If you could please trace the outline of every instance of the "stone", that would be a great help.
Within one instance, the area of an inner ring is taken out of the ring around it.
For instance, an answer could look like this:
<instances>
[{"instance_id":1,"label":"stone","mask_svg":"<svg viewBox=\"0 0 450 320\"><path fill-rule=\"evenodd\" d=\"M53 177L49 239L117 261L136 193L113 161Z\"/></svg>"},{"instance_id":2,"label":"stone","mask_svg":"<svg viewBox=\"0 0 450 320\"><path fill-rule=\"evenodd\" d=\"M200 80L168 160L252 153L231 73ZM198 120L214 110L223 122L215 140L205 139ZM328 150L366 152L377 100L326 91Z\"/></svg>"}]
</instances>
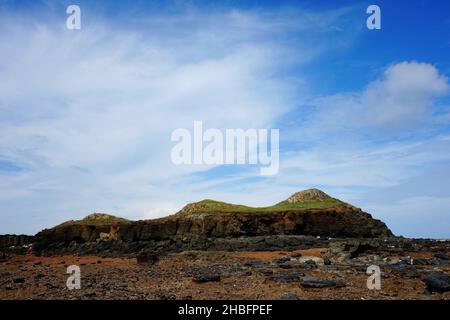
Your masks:
<instances>
[{"instance_id":1,"label":"stone","mask_svg":"<svg viewBox=\"0 0 450 320\"><path fill-rule=\"evenodd\" d=\"M296 266L297 264L291 261L287 261L282 263L281 263L277 265L279 268L286 269L290 269Z\"/></svg>"},{"instance_id":2,"label":"stone","mask_svg":"<svg viewBox=\"0 0 450 320\"><path fill-rule=\"evenodd\" d=\"M280 297L280 300L300 300L296 294L289 292L284 294Z\"/></svg>"},{"instance_id":3,"label":"stone","mask_svg":"<svg viewBox=\"0 0 450 320\"><path fill-rule=\"evenodd\" d=\"M13 279L13 283L18 284L25 283L25 278L23 277L17 277Z\"/></svg>"},{"instance_id":4,"label":"stone","mask_svg":"<svg viewBox=\"0 0 450 320\"><path fill-rule=\"evenodd\" d=\"M141 253L137 255L137 263L140 264L144 264L153 265L158 259L158 258L157 254L148 252L141 252Z\"/></svg>"},{"instance_id":5,"label":"stone","mask_svg":"<svg viewBox=\"0 0 450 320\"><path fill-rule=\"evenodd\" d=\"M311 256L303 256L297 260L299 261L297 262L302 263L312 262L316 265L324 265L324 259L319 257Z\"/></svg>"},{"instance_id":6,"label":"stone","mask_svg":"<svg viewBox=\"0 0 450 320\"><path fill-rule=\"evenodd\" d=\"M280 258L279 258L272 260L272 264L277 265L277 266L285 264L285 263L290 261L292 259L289 257L282 257Z\"/></svg>"},{"instance_id":7,"label":"stone","mask_svg":"<svg viewBox=\"0 0 450 320\"><path fill-rule=\"evenodd\" d=\"M221 276L220 275L217 271L206 269L197 269L192 272L193 280L195 282L201 283L204 282L210 282L212 281L217 282L221 280Z\"/></svg>"},{"instance_id":8,"label":"stone","mask_svg":"<svg viewBox=\"0 0 450 320\"><path fill-rule=\"evenodd\" d=\"M316 277L307 276L302 278L301 283L302 286L308 288L320 288L337 287L341 287L345 286L342 282L338 281L329 280L317 278L318 277Z\"/></svg>"},{"instance_id":9,"label":"stone","mask_svg":"<svg viewBox=\"0 0 450 320\"><path fill-rule=\"evenodd\" d=\"M415 265L421 265L419 266L425 265L429 265L430 263L429 259L424 259L420 258L418 259L413 259L412 264Z\"/></svg>"},{"instance_id":10,"label":"stone","mask_svg":"<svg viewBox=\"0 0 450 320\"><path fill-rule=\"evenodd\" d=\"M9 256L4 253L5 252L0 252L0 262L4 262L8 260Z\"/></svg>"},{"instance_id":11,"label":"stone","mask_svg":"<svg viewBox=\"0 0 450 320\"><path fill-rule=\"evenodd\" d=\"M294 282L299 282L300 280L300 278L303 274L295 272L290 272L288 273L281 273L273 274L270 278L272 281L279 282L289 283Z\"/></svg>"},{"instance_id":12,"label":"stone","mask_svg":"<svg viewBox=\"0 0 450 320\"><path fill-rule=\"evenodd\" d=\"M88 292L84 293L84 296L90 298L95 297L97 295L96 292L92 291L90 292Z\"/></svg>"},{"instance_id":13,"label":"stone","mask_svg":"<svg viewBox=\"0 0 450 320\"><path fill-rule=\"evenodd\" d=\"M271 268L265 267L261 267L256 269L259 273L266 275L271 275L273 274L273 270Z\"/></svg>"},{"instance_id":14,"label":"stone","mask_svg":"<svg viewBox=\"0 0 450 320\"><path fill-rule=\"evenodd\" d=\"M440 259L443 260L448 260L446 261L450 260L450 257L446 254L442 252L439 252L434 254L434 258Z\"/></svg>"},{"instance_id":15,"label":"stone","mask_svg":"<svg viewBox=\"0 0 450 320\"><path fill-rule=\"evenodd\" d=\"M253 273L250 270L242 268L232 268L234 269L230 269L224 272L223 274L227 276L249 276Z\"/></svg>"},{"instance_id":16,"label":"stone","mask_svg":"<svg viewBox=\"0 0 450 320\"><path fill-rule=\"evenodd\" d=\"M433 272L432 274L424 279L424 281L426 285L428 290L432 292L439 292L450 291L450 275L446 274L442 272Z\"/></svg>"},{"instance_id":17,"label":"stone","mask_svg":"<svg viewBox=\"0 0 450 320\"><path fill-rule=\"evenodd\" d=\"M350 239L346 239L348 240L331 242L329 245L329 249L327 255L332 257L338 255L338 256L343 254L348 256L348 258L354 258L364 252L377 250L379 247L379 243L374 240L366 240Z\"/></svg>"},{"instance_id":18,"label":"stone","mask_svg":"<svg viewBox=\"0 0 450 320\"><path fill-rule=\"evenodd\" d=\"M267 263L265 261L257 259L253 259L255 260L248 260L244 262L244 266L258 267L265 266Z\"/></svg>"}]
</instances>

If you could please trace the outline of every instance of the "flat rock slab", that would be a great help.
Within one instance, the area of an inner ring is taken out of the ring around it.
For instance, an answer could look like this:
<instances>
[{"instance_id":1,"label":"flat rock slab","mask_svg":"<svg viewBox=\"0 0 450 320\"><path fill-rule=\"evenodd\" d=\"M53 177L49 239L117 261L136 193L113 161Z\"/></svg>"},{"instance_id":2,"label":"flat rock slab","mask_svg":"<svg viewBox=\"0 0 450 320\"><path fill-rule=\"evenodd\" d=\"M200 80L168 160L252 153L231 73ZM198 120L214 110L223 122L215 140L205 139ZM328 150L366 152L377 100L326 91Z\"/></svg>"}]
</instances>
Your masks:
<instances>
[{"instance_id":1,"label":"flat rock slab","mask_svg":"<svg viewBox=\"0 0 450 320\"><path fill-rule=\"evenodd\" d=\"M244 262L244 266L258 267L262 267L267 265L267 262L257 259L253 259L255 260L248 260Z\"/></svg>"},{"instance_id":2,"label":"flat rock slab","mask_svg":"<svg viewBox=\"0 0 450 320\"><path fill-rule=\"evenodd\" d=\"M141 253L137 255L137 260L138 264L145 264L152 265L158 260L158 256L156 254L152 253L144 252L146 253Z\"/></svg>"},{"instance_id":3,"label":"flat rock slab","mask_svg":"<svg viewBox=\"0 0 450 320\"><path fill-rule=\"evenodd\" d=\"M294 282L298 282L300 281L300 277L304 275L303 274L296 272L293 272L289 273L281 273L273 274L270 278L272 281L279 282L289 283Z\"/></svg>"},{"instance_id":4,"label":"flat rock slab","mask_svg":"<svg viewBox=\"0 0 450 320\"><path fill-rule=\"evenodd\" d=\"M433 272L432 274L424 279L424 281L428 289L429 290L433 292L439 292L450 291L450 275L440 272Z\"/></svg>"},{"instance_id":5,"label":"flat rock slab","mask_svg":"<svg viewBox=\"0 0 450 320\"><path fill-rule=\"evenodd\" d=\"M288 293L283 294L280 298L280 300L300 300L298 296L296 294L288 292Z\"/></svg>"},{"instance_id":6,"label":"flat rock slab","mask_svg":"<svg viewBox=\"0 0 450 320\"><path fill-rule=\"evenodd\" d=\"M258 272L265 275L271 275L273 274L273 270L270 268L265 267L261 267L256 269L257 271Z\"/></svg>"},{"instance_id":7,"label":"flat rock slab","mask_svg":"<svg viewBox=\"0 0 450 320\"><path fill-rule=\"evenodd\" d=\"M314 277L307 276L302 278L301 283L302 286L308 288L320 288L339 287L345 287L344 283L337 281L322 279Z\"/></svg>"},{"instance_id":8,"label":"flat rock slab","mask_svg":"<svg viewBox=\"0 0 450 320\"><path fill-rule=\"evenodd\" d=\"M221 280L221 277L219 273L215 271L207 270L195 270L192 275L193 277L193 281L196 282L200 283L207 282L217 282Z\"/></svg>"}]
</instances>

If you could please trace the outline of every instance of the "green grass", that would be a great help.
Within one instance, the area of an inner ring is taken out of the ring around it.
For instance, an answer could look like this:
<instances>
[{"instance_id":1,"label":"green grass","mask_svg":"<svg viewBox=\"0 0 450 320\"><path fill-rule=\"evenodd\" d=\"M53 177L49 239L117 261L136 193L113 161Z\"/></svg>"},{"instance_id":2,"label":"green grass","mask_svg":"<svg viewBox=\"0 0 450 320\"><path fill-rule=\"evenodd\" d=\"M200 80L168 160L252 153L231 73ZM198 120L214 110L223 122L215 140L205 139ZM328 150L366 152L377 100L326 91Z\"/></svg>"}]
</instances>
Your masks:
<instances>
[{"instance_id":1,"label":"green grass","mask_svg":"<svg viewBox=\"0 0 450 320\"><path fill-rule=\"evenodd\" d=\"M263 208L264 210L269 211L275 210L280 211L308 209L318 209L334 207L343 204L343 202L339 200L332 198L321 200L314 200L304 201L300 203L290 203L286 201L283 201L273 206Z\"/></svg>"},{"instance_id":2,"label":"green grass","mask_svg":"<svg viewBox=\"0 0 450 320\"><path fill-rule=\"evenodd\" d=\"M190 205L195 207L191 212L186 212L180 211L177 215L187 215L201 213L257 213L276 212L294 210L321 209L335 207L343 204L343 202L332 198L328 198L330 199L305 201L298 203L290 203L286 201L283 201L275 205L266 207L252 207L227 203L208 199L192 204Z\"/></svg>"}]
</instances>

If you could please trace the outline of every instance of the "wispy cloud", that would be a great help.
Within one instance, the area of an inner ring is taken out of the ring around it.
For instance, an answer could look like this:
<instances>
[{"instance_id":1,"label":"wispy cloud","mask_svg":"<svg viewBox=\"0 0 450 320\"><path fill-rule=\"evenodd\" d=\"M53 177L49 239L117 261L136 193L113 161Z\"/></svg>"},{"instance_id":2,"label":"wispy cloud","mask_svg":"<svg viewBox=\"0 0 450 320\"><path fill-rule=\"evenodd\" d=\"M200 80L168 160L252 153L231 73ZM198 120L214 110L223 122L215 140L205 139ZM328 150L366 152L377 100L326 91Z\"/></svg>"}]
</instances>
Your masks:
<instances>
[{"instance_id":1,"label":"wispy cloud","mask_svg":"<svg viewBox=\"0 0 450 320\"><path fill-rule=\"evenodd\" d=\"M445 235L445 230L437 227L433 219L439 217L448 222L448 193L441 192L447 186L437 182L450 161L448 130L448 80L443 71L430 63L409 61L386 65L383 71L356 91L337 90L332 94L317 92L322 83L311 83L311 63L319 64L325 58L349 49L361 33L362 23L352 20L354 8L349 7L332 10L307 10L299 8L251 9L246 10L215 7L204 11L189 5L179 6L177 10L142 12L138 10L123 11L112 19L86 4L82 30L76 32L65 30L58 7L52 3L45 7L48 12L20 9L0 14L0 206L0 233L21 232L32 233L68 219L79 218L93 211L108 212L135 219L152 218L175 212L188 202L208 198L252 205L267 205L277 202L301 188L319 187L332 195L361 206L387 222L395 232L410 236ZM191 128L194 120L201 120L208 128L280 128L281 157L279 174L270 178L257 177L258 168L244 167L174 166L170 159L170 133L177 128ZM433 215L423 217L424 201L432 201ZM408 225L402 224L406 215L410 217ZM334 70L321 70L321 74L331 74Z\"/></svg>"},{"instance_id":2,"label":"wispy cloud","mask_svg":"<svg viewBox=\"0 0 450 320\"><path fill-rule=\"evenodd\" d=\"M133 217L151 217L169 213L176 207L200 194L193 185L176 185L177 180L188 174L206 168L173 166L170 160L170 132L175 128L192 126L193 120L202 120L208 127L225 128L269 128L276 118L292 109L309 94L301 75L287 75L286 70L300 66L328 48L311 34L335 34L336 30L329 27L347 11L341 10L320 13L297 10L259 11L221 10L210 13L195 9L173 14L156 14L136 16L118 29L111 21L100 18L82 25L82 29L76 32L65 30L59 16L43 16L20 12L2 15L0 31L0 111L0 160L23 169L15 173L0 171L2 188L1 203L3 210L0 232L33 232L69 218L80 217L92 211L105 211Z\"/></svg>"}]
</instances>

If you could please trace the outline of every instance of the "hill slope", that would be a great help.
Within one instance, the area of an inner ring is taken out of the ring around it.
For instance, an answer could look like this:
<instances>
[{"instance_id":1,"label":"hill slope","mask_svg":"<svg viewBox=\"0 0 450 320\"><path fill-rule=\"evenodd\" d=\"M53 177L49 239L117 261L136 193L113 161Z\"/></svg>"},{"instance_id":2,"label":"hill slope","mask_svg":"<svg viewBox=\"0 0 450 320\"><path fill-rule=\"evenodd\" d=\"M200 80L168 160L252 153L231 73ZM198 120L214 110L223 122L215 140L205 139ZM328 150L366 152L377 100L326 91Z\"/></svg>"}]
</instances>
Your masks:
<instances>
[{"instance_id":1,"label":"hill slope","mask_svg":"<svg viewBox=\"0 0 450 320\"><path fill-rule=\"evenodd\" d=\"M184 216L188 216L193 214L208 213L258 213L277 212L297 210L316 209L324 209L348 205L337 199L330 197L325 193L317 189L308 189L308 190L297 192L287 199L274 205L266 207L252 207L234 204L208 199L186 205L183 209L178 212L177 215Z\"/></svg>"}]
</instances>

